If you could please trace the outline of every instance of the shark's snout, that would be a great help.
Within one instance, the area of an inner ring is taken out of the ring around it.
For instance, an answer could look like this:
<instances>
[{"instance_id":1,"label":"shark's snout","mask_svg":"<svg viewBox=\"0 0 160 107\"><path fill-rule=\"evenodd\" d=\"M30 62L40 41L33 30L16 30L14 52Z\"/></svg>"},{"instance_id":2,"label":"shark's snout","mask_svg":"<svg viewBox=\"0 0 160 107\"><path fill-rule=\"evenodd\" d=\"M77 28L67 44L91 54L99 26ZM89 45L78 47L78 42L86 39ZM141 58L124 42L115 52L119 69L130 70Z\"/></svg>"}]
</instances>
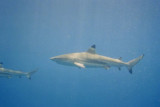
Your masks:
<instances>
[{"instance_id":1,"label":"shark's snout","mask_svg":"<svg viewBox=\"0 0 160 107\"><path fill-rule=\"evenodd\" d=\"M68 60L65 56L61 55L59 56L55 56L50 58L50 60L57 62L67 62Z\"/></svg>"},{"instance_id":2,"label":"shark's snout","mask_svg":"<svg viewBox=\"0 0 160 107\"><path fill-rule=\"evenodd\" d=\"M55 60L57 58L55 57L51 57L50 60Z\"/></svg>"},{"instance_id":3,"label":"shark's snout","mask_svg":"<svg viewBox=\"0 0 160 107\"><path fill-rule=\"evenodd\" d=\"M50 60L54 61L58 61L62 59L61 57L55 56L56 57L51 57Z\"/></svg>"}]
</instances>

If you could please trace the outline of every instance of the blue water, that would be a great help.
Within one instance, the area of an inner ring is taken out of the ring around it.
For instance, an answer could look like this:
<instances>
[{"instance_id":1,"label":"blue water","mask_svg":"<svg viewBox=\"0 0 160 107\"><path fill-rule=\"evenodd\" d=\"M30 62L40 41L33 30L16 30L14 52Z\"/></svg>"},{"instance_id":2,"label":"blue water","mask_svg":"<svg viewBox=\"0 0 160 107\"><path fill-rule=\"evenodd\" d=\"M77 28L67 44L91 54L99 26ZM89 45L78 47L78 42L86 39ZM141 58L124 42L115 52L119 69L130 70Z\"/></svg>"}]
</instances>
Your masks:
<instances>
[{"instance_id":1,"label":"blue water","mask_svg":"<svg viewBox=\"0 0 160 107\"><path fill-rule=\"evenodd\" d=\"M160 73L159 69L160 53L160 0L44 0L1 0L0 5L0 62L4 62L3 67L28 72L37 68L40 69L32 77L31 81L25 77L21 78L15 77L9 79L7 78L0 78L0 107L160 107ZM115 58L123 57L122 61L128 61L145 53L145 57L133 69L133 74L131 75L125 67L120 71L116 68L112 68L108 70L102 69L96 69L92 68L88 69L79 69L75 67L70 67L56 64L48 58L61 54L86 51L92 44L96 44L96 51L99 54Z\"/></svg>"}]
</instances>

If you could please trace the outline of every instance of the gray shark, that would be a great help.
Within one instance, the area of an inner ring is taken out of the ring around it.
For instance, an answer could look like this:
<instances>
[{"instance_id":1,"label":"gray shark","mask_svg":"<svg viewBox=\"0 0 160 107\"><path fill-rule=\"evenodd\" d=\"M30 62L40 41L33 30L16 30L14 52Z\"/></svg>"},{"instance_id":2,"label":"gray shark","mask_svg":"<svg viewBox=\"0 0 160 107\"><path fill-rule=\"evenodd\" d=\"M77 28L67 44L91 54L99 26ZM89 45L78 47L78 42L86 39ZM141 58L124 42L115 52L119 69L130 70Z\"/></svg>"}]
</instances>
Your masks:
<instances>
[{"instance_id":1,"label":"gray shark","mask_svg":"<svg viewBox=\"0 0 160 107\"><path fill-rule=\"evenodd\" d=\"M29 79L31 79L31 75L37 71L37 69L30 72L25 72L13 70L4 68L2 66L3 63L0 63L0 77L4 77L11 78L13 76L17 76L21 78L23 76L25 76Z\"/></svg>"},{"instance_id":2,"label":"gray shark","mask_svg":"<svg viewBox=\"0 0 160 107\"><path fill-rule=\"evenodd\" d=\"M93 67L100 68L104 68L108 70L110 67L115 66L113 67L118 67L119 70L121 70L121 67L125 66L125 68L126 66L131 74L132 74L132 67L136 65L143 57L144 55L139 56L139 57L132 60L128 62L123 62L121 57L118 59L116 59L104 56L98 54L97 55L95 50L96 46L94 45L93 45L85 52L77 53L73 53L61 55L49 58L53 61L57 62L59 64L71 66L75 66L81 68L86 68Z\"/></svg>"}]
</instances>

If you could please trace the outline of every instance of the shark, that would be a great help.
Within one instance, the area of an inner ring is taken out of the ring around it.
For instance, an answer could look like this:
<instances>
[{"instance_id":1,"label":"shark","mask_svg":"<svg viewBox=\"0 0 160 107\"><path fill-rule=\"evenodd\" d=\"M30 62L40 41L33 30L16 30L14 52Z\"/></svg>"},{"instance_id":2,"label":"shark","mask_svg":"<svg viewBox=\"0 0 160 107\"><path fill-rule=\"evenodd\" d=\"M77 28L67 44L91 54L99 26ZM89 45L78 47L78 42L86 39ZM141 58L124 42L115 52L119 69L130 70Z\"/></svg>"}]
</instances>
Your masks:
<instances>
[{"instance_id":1,"label":"shark","mask_svg":"<svg viewBox=\"0 0 160 107\"><path fill-rule=\"evenodd\" d=\"M8 69L3 67L3 63L1 61L0 66L0 77L12 78L10 77L14 76L18 76L20 78L23 76L25 76L29 79L31 79L31 75L35 73L36 71L37 73L37 69L30 72L24 72L16 70Z\"/></svg>"},{"instance_id":2,"label":"shark","mask_svg":"<svg viewBox=\"0 0 160 107\"><path fill-rule=\"evenodd\" d=\"M96 53L96 45L92 45L87 51L78 53L79 52L75 53L72 53L56 56L50 58L50 60L54 61L59 64L70 66L74 66L80 68L104 68L108 70L109 69L112 67L117 67L120 71L121 69L121 67L126 67L131 75L133 72L132 68L144 57L144 54L143 54L140 56L127 62L123 62L122 59L122 57L115 59L117 58L113 58L105 56L100 55Z\"/></svg>"}]
</instances>

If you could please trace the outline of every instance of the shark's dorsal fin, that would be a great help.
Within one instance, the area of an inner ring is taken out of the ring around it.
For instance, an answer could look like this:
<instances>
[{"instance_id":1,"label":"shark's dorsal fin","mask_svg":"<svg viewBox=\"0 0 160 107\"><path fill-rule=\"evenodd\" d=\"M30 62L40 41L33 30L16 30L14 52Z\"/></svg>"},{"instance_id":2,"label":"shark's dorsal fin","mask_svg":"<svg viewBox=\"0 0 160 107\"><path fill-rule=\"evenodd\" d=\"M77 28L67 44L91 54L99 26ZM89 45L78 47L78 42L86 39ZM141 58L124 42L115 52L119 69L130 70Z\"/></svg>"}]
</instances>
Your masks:
<instances>
[{"instance_id":1,"label":"shark's dorsal fin","mask_svg":"<svg viewBox=\"0 0 160 107\"><path fill-rule=\"evenodd\" d=\"M0 62L0 68L2 68L3 62Z\"/></svg>"},{"instance_id":2,"label":"shark's dorsal fin","mask_svg":"<svg viewBox=\"0 0 160 107\"><path fill-rule=\"evenodd\" d=\"M119 60L122 60L122 57L120 57Z\"/></svg>"},{"instance_id":3,"label":"shark's dorsal fin","mask_svg":"<svg viewBox=\"0 0 160 107\"><path fill-rule=\"evenodd\" d=\"M92 45L87 51L87 52L92 54L96 54L96 50L95 52L96 45Z\"/></svg>"}]
</instances>

